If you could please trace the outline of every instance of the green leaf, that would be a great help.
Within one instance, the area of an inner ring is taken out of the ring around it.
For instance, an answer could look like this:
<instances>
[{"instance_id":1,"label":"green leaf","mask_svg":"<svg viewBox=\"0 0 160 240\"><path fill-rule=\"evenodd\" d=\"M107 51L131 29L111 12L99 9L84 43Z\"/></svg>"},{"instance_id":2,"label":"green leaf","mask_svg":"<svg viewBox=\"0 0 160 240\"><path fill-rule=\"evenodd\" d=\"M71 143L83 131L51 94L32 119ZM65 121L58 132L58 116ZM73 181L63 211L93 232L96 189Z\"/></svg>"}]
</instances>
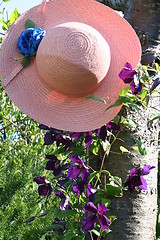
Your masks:
<instances>
[{"instance_id":1,"label":"green leaf","mask_svg":"<svg viewBox=\"0 0 160 240\"><path fill-rule=\"evenodd\" d=\"M95 178L99 178L100 177L100 173L96 171L95 171L91 173L88 179L89 182L93 182L91 181Z\"/></svg>"},{"instance_id":2,"label":"green leaf","mask_svg":"<svg viewBox=\"0 0 160 240\"><path fill-rule=\"evenodd\" d=\"M132 148L136 151L138 151L138 146L133 146Z\"/></svg>"},{"instance_id":3,"label":"green leaf","mask_svg":"<svg viewBox=\"0 0 160 240\"><path fill-rule=\"evenodd\" d=\"M130 89L130 86L126 86L126 87L122 89L119 95L120 96L126 96L126 95Z\"/></svg>"},{"instance_id":4,"label":"green leaf","mask_svg":"<svg viewBox=\"0 0 160 240\"><path fill-rule=\"evenodd\" d=\"M122 153L129 153L129 152L125 147L121 146L120 145L120 149Z\"/></svg>"},{"instance_id":5,"label":"green leaf","mask_svg":"<svg viewBox=\"0 0 160 240\"><path fill-rule=\"evenodd\" d=\"M11 0L3 0L3 2L9 2Z\"/></svg>"},{"instance_id":6,"label":"green leaf","mask_svg":"<svg viewBox=\"0 0 160 240\"><path fill-rule=\"evenodd\" d=\"M26 29L31 28L35 28L35 24L32 20L28 19L27 21L26 19L25 26Z\"/></svg>"},{"instance_id":7,"label":"green leaf","mask_svg":"<svg viewBox=\"0 0 160 240\"><path fill-rule=\"evenodd\" d=\"M111 222L111 224L117 219L116 216L112 215L113 216L109 216L109 218Z\"/></svg>"},{"instance_id":8,"label":"green leaf","mask_svg":"<svg viewBox=\"0 0 160 240\"><path fill-rule=\"evenodd\" d=\"M106 207L109 207L110 203L111 205L111 200L110 199L102 198L101 202L103 205L104 203Z\"/></svg>"},{"instance_id":9,"label":"green leaf","mask_svg":"<svg viewBox=\"0 0 160 240\"><path fill-rule=\"evenodd\" d=\"M63 237L62 240L72 240L72 239L75 235L75 233L71 232L66 233Z\"/></svg>"},{"instance_id":10,"label":"green leaf","mask_svg":"<svg viewBox=\"0 0 160 240\"><path fill-rule=\"evenodd\" d=\"M152 121L158 120L156 119L160 119L160 115L159 115L155 117L149 121L150 124L154 122Z\"/></svg>"},{"instance_id":11,"label":"green leaf","mask_svg":"<svg viewBox=\"0 0 160 240\"><path fill-rule=\"evenodd\" d=\"M99 147L97 143L97 141L93 141L93 143L91 144L89 148L92 153L97 156L99 153Z\"/></svg>"},{"instance_id":12,"label":"green leaf","mask_svg":"<svg viewBox=\"0 0 160 240\"><path fill-rule=\"evenodd\" d=\"M26 67L30 65L31 59L30 57L24 57L21 62L21 65L24 67Z\"/></svg>"},{"instance_id":13,"label":"green leaf","mask_svg":"<svg viewBox=\"0 0 160 240\"><path fill-rule=\"evenodd\" d=\"M90 231L93 232L96 236L100 236L100 234L97 230L93 229Z\"/></svg>"},{"instance_id":14,"label":"green leaf","mask_svg":"<svg viewBox=\"0 0 160 240\"><path fill-rule=\"evenodd\" d=\"M10 20L10 26L20 15L16 7L15 10L11 13Z\"/></svg>"},{"instance_id":15,"label":"green leaf","mask_svg":"<svg viewBox=\"0 0 160 240\"><path fill-rule=\"evenodd\" d=\"M103 103L106 104L106 101L100 97L95 95L90 95L86 97L86 98L95 100Z\"/></svg>"},{"instance_id":16,"label":"green leaf","mask_svg":"<svg viewBox=\"0 0 160 240\"><path fill-rule=\"evenodd\" d=\"M48 230L52 230L56 228L60 228L64 229L64 226L61 225L57 223L57 224L47 226L41 229L42 232L47 232Z\"/></svg>"},{"instance_id":17,"label":"green leaf","mask_svg":"<svg viewBox=\"0 0 160 240\"><path fill-rule=\"evenodd\" d=\"M122 196L122 189L115 184L113 186L113 183L109 183L111 184L106 184L107 195L110 196Z\"/></svg>"},{"instance_id":18,"label":"green leaf","mask_svg":"<svg viewBox=\"0 0 160 240\"><path fill-rule=\"evenodd\" d=\"M111 176L110 172L107 170L102 170L101 173L103 174L107 174L105 175Z\"/></svg>"},{"instance_id":19,"label":"green leaf","mask_svg":"<svg viewBox=\"0 0 160 240\"><path fill-rule=\"evenodd\" d=\"M130 103L127 103L129 107L130 107L134 108L139 114L139 108L137 104L132 102L128 102Z\"/></svg>"},{"instance_id":20,"label":"green leaf","mask_svg":"<svg viewBox=\"0 0 160 240\"><path fill-rule=\"evenodd\" d=\"M143 155L143 156L147 154L147 149L144 143L140 140L136 139L136 142L138 146L138 149L141 155Z\"/></svg>"},{"instance_id":21,"label":"green leaf","mask_svg":"<svg viewBox=\"0 0 160 240\"><path fill-rule=\"evenodd\" d=\"M102 232L102 235L103 237L110 233L112 231L109 229L105 230Z\"/></svg>"},{"instance_id":22,"label":"green leaf","mask_svg":"<svg viewBox=\"0 0 160 240\"><path fill-rule=\"evenodd\" d=\"M122 99L120 98L118 98L115 103L109 106L105 111L109 110L110 108L122 105Z\"/></svg>"},{"instance_id":23,"label":"green leaf","mask_svg":"<svg viewBox=\"0 0 160 240\"><path fill-rule=\"evenodd\" d=\"M2 26L3 30L8 30L8 27L7 22L3 21L5 20L0 19L0 23L2 23Z\"/></svg>"},{"instance_id":24,"label":"green leaf","mask_svg":"<svg viewBox=\"0 0 160 240\"><path fill-rule=\"evenodd\" d=\"M68 210L62 211L59 209L55 209L54 213L55 217L63 218L64 217L74 216L76 214L76 210Z\"/></svg>"}]
</instances>

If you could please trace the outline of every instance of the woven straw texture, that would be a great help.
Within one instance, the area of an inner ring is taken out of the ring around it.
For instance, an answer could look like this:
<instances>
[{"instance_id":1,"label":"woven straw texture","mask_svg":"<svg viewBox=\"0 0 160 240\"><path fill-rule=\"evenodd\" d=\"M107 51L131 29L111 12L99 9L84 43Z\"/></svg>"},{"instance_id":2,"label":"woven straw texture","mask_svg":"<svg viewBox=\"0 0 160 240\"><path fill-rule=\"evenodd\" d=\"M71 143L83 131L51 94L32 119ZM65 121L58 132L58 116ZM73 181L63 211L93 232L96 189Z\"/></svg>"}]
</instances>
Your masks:
<instances>
[{"instance_id":1,"label":"woven straw texture","mask_svg":"<svg viewBox=\"0 0 160 240\"><path fill-rule=\"evenodd\" d=\"M124 86L123 81L119 79L118 75L126 62L130 62L133 68L138 64L141 54L141 47L138 38L130 25L121 17L111 9L103 5L92 0L54 0L37 6L27 11L20 17L15 22L10 28L6 35L2 46L0 64L0 72L2 79L2 85L11 99L20 110L35 120L48 126L63 130L79 132L83 131L87 131L99 128L114 118L119 111L121 107L115 107L105 111L105 109L116 101L120 92ZM16 48L18 38L23 30L26 19L32 20L39 28L46 30L46 35L49 30L60 24L71 22L77 22L86 24L90 26L100 33L109 45L111 57L110 65L107 74L103 80L90 94L98 96L106 100L106 105L92 99L87 99L86 95L82 96L66 94L56 91L42 79L37 69L35 59L28 67L23 68L19 62L12 60L23 57L18 52Z\"/></svg>"}]
</instances>

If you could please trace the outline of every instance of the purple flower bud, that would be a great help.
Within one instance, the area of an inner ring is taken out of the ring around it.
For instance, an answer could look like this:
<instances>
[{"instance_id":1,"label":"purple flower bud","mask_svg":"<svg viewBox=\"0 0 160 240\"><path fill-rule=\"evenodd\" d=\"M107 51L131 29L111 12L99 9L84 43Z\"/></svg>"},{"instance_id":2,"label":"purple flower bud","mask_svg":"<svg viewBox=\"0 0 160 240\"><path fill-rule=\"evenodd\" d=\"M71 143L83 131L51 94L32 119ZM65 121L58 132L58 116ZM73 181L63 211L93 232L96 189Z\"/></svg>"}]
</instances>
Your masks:
<instances>
[{"instance_id":1,"label":"purple flower bud","mask_svg":"<svg viewBox=\"0 0 160 240\"><path fill-rule=\"evenodd\" d=\"M138 74L137 73L134 69L133 71L131 64L127 62L124 66L124 67L120 73L119 72L119 76L124 82L125 83L131 83L134 78L134 75Z\"/></svg>"}]
</instances>

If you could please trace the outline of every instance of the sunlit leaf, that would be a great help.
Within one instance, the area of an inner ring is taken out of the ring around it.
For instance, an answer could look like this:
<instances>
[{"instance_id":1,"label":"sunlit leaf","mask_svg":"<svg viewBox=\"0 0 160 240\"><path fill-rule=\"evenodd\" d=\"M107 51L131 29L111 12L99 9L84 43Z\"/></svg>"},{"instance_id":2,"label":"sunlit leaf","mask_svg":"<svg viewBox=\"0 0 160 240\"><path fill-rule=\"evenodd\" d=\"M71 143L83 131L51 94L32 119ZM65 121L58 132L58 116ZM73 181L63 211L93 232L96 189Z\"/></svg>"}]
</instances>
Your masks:
<instances>
[{"instance_id":1,"label":"sunlit leaf","mask_svg":"<svg viewBox=\"0 0 160 240\"><path fill-rule=\"evenodd\" d=\"M100 97L95 95L90 95L86 97L86 98L95 100L103 103L106 104L106 101Z\"/></svg>"},{"instance_id":2,"label":"sunlit leaf","mask_svg":"<svg viewBox=\"0 0 160 240\"><path fill-rule=\"evenodd\" d=\"M144 143L140 140L136 139L136 142L138 146L138 149L141 155L143 155L143 156L147 154L147 149Z\"/></svg>"}]
</instances>

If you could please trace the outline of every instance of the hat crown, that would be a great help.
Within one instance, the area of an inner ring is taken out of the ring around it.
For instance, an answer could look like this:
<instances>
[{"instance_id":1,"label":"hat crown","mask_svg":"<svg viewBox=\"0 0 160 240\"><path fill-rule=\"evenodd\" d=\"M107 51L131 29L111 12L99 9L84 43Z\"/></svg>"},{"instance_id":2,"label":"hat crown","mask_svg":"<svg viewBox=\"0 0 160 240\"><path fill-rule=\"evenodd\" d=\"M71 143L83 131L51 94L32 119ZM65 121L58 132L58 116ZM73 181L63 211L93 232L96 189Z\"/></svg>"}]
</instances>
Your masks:
<instances>
[{"instance_id":1,"label":"hat crown","mask_svg":"<svg viewBox=\"0 0 160 240\"><path fill-rule=\"evenodd\" d=\"M97 30L90 26L83 23L75 22L68 22L48 29L46 34L41 43L38 49L36 57L36 63L37 69L42 81L48 84L47 85L55 90L55 91L70 95L78 96L87 94L93 91L104 78L108 71L110 64L111 57L110 56L110 49L106 41L103 37Z\"/></svg>"}]
</instances>

